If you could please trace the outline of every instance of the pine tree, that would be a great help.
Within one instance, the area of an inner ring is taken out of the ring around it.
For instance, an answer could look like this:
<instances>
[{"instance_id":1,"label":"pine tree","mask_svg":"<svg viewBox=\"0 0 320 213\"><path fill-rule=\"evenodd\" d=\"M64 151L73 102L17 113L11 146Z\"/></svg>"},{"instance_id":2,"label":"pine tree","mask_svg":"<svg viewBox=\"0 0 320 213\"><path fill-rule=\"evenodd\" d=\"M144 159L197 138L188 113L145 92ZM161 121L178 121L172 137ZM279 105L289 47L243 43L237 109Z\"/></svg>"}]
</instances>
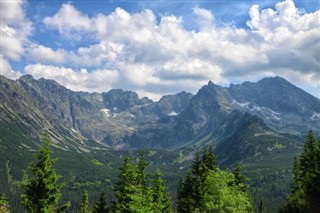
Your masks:
<instances>
[{"instance_id":1,"label":"pine tree","mask_svg":"<svg viewBox=\"0 0 320 213\"><path fill-rule=\"evenodd\" d=\"M61 195L60 189L61 189L63 185L57 183L61 176L57 175L55 170L52 167L56 159L51 159L52 152L50 148L51 142L46 134L43 139L43 144L35 155L36 161L30 164L29 169L32 173L32 177L27 177L25 181L26 183L24 186L25 192L22 196L22 203L26 208L28 212L35 213L42 213L61 212L67 209L71 205L68 203L59 207L55 207L59 202Z\"/></svg>"},{"instance_id":2,"label":"pine tree","mask_svg":"<svg viewBox=\"0 0 320 213\"><path fill-rule=\"evenodd\" d=\"M214 170L209 170L205 183L204 208L203 212L213 212L222 213L226 212L231 213L253 213L254 211L249 194L244 192L233 185L235 181L234 175L231 173L217 168Z\"/></svg>"},{"instance_id":3,"label":"pine tree","mask_svg":"<svg viewBox=\"0 0 320 213\"><path fill-rule=\"evenodd\" d=\"M301 175L301 170L299 161L297 157L294 157L292 173L293 173L293 181L292 185L291 189L292 188L291 192L294 193L300 190L301 190L302 186Z\"/></svg>"},{"instance_id":4,"label":"pine tree","mask_svg":"<svg viewBox=\"0 0 320 213\"><path fill-rule=\"evenodd\" d=\"M184 179L180 179L177 192L177 212L182 213L187 213L194 212L194 208L196 204L195 205L195 200L193 196L193 189L194 191L193 184L194 179L193 181L192 171L190 170L187 174L186 178Z\"/></svg>"},{"instance_id":5,"label":"pine tree","mask_svg":"<svg viewBox=\"0 0 320 213\"><path fill-rule=\"evenodd\" d=\"M99 199L94 208L94 209L93 213L108 213L109 211L106 201L105 193L103 192L101 192Z\"/></svg>"},{"instance_id":6,"label":"pine tree","mask_svg":"<svg viewBox=\"0 0 320 213\"><path fill-rule=\"evenodd\" d=\"M307 213L320 212L320 174L320 145L316 141L315 137L311 129L307 135L305 143L303 152L299 159L295 158L293 165L293 181L291 193L289 196L287 205L280 209L279 212L284 213L294 212L301 213Z\"/></svg>"},{"instance_id":7,"label":"pine tree","mask_svg":"<svg viewBox=\"0 0 320 213\"><path fill-rule=\"evenodd\" d=\"M183 212L203 212L204 204L204 194L205 190L204 185L208 172L216 168L217 161L215 156L211 147L203 149L202 156L198 151L195 155L195 158L192 165L191 170L188 174L185 180L181 181L179 187L177 199L178 199L178 206L177 211L182 213Z\"/></svg>"},{"instance_id":8,"label":"pine tree","mask_svg":"<svg viewBox=\"0 0 320 213\"><path fill-rule=\"evenodd\" d=\"M206 170L208 171L209 170L214 170L212 169L216 168L217 160L215 155L214 154L212 146L208 146L210 147L204 149L203 155L202 157L202 161L204 165Z\"/></svg>"},{"instance_id":9,"label":"pine tree","mask_svg":"<svg viewBox=\"0 0 320 213\"><path fill-rule=\"evenodd\" d=\"M90 213L89 201L88 192L86 191L84 191L80 205L79 213Z\"/></svg>"},{"instance_id":10,"label":"pine tree","mask_svg":"<svg viewBox=\"0 0 320 213\"><path fill-rule=\"evenodd\" d=\"M163 175L159 169L158 169L156 173L155 187L154 189L153 196L154 208L153 206L154 213L167 213L171 212L172 204L172 202L169 195L167 187L165 186L165 182L163 178Z\"/></svg>"},{"instance_id":11,"label":"pine tree","mask_svg":"<svg viewBox=\"0 0 320 213\"><path fill-rule=\"evenodd\" d=\"M312 131L313 130L310 130L307 137L304 147L304 150L300 158L300 165L301 175L305 178L307 182L310 182L313 173L315 172L316 168L317 151L317 147L316 140Z\"/></svg>"},{"instance_id":12,"label":"pine tree","mask_svg":"<svg viewBox=\"0 0 320 213\"><path fill-rule=\"evenodd\" d=\"M245 183L246 179L246 178L241 172L242 168L240 164L238 162L234 168L233 168L232 172L235 178L235 184L241 191L246 192L247 192L247 187Z\"/></svg>"},{"instance_id":13,"label":"pine tree","mask_svg":"<svg viewBox=\"0 0 320 213\"><path fill-rule=\"evenodd\" d=\"M134 202L135 195L138 194L138 190L136 186L137 182L137 177L138 175L136 171L136 166L129 162L129 158L126 157L123 165L118 176L118 180L115 185L114 192L116 201L113 204L113 211L115 212L124 213L128 212L128 213L132 212L129 210L131 209L130 205Z\"/></svg>"},{"instance_id":14,"label":"pine tree","mask_svg":"<svg viewBox=\"0 0 320 213\"><path fill-rule=\"evenodd\" d=\"M145 155L144 151L142 151L141 150L140 155L138 160L137 169L138 178L137 176L138 185L139 183L142 187L146 187L147 181L147 176L146 169L148 165L148 163L145 159Z\"/></svg>"}]
</instances>

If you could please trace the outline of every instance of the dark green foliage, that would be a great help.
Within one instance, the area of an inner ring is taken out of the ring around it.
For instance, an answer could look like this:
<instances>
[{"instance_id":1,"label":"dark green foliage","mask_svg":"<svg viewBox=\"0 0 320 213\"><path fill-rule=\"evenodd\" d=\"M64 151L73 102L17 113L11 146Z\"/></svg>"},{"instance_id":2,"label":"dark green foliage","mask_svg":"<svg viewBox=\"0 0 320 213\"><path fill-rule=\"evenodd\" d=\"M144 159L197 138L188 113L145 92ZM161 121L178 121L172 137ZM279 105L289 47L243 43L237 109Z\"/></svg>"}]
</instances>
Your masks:
<instances>
[{"instance_id":1,"label":"dark green foliage","mask_svg":"<svg viewBox=\"0 0 320 213\"><path fill-rule=\"evenodd\" d=\"M35 155L36 161L31 163L29 169L33 176L25 178L25 184L24 186L25 192L22 196L22 204L26 207L27 211L33 213L33 212L38 213L44 212L45 213L57 212L61 212L68 208L69 204L57 207L61 194L60 190L63 185L58 183L60 176L56 174L56 170L52 167L55 160L51 158L52 150L51 152L50 146L51 142L46 134L43 139L43 144Z\"/></svg>"},{"instance_id":2,"label":"dark green foliage","mask_svg":"<svg viewBox=\"0 0 320 213\"><path fill-rule=\"evenodd\" d=\"M172 203L166 186L165 186L162 174L159 169L156 174L156 178L153 182L149 179L149 175L146 170L148 163L144 158L144 154L145 153L141 152L137 163L133 163L126 157L124 163L120 171L114 190L115 196L115 201L113 204L113 212L117 212L121 213L126 212L130 213L139 212L152 212L156 213L169 212L171 211ZM154 182L154 187L149 183Z\"/></svg>"},{"instance_id":3,"label":"dark green foliage","mask_svg":"<svg viewBox=\"0 0 320 213\"><path fill-rule=\"evenodd\" d=\"M233 168L232 172L234 176L235 180L235 184L241 191L246 192L247 192L247 187L245 183L246 179L246 178L241 172L242 168L240 164L238 162L234 168Z\"/></svg>"},{"instance_id":4,"label":"dark green foliage","mask_svg":"<svg viewBox=\"0 0 320 213\"><path fill-rule=\"evenodd\" d=\"M88 192L86 191L84 191L80 205L80 208L79 213L90 213L89 201Z\"/></svg>"},{"instance_id":5,"label":"dark green foliage","mask_svg":"<svg viewBox=\"0 0 320 213\"><path fill-rule=\"evenodd\" d=\"M115 198L116 200L114 204L113 203L113 208L114 212L130 212L130 206L132 202L133 204L133 196L138 193L137 192L136 184L137 182L137 174L135 166L131 163L129 162L129 158L125 158L123 166L120 170L120 172L118 176L118 180L115 185L114 192Z\"/></svg>"},{"instance_id":6,"label":"dark green foliage","mask_svg":"<svg viewBox=\"0 0 320 213\"><path fill-rule=\"evenodd\" d=\"M224 170L220 170L218 167L214 170L209 170L208 174L204 184L205 188L204 199L204 209L200 212L208 212L226 213L224 212L233 213L253 213L254 211L249 194L241 189L234 185L235 179L233 174Z\"/></svg>"},{"instance_id":7,"label":"dark green foliage","mask_svg":"<svg viewBox=\"0 0 320 213\"><path fill-rule=\"evenodd\" d=\"M93 213L108 213L109 211L106 201L105 193L103 192L101 192L100 196L98 201L94 207Z\"/></svg>"},{"instance_id":8,"label":"dark green foliage","mask_svg":"<svg viewBox=\"0 0 320 213\"><path fill-rule=\"evenodd\" d=\"M156 178L154 186L153 199L154 205L153 207L154 213L167 213L171 212L172 206L172 202L163 178L163 175L159 169L158 169L156 173Z\"/></svg>"},{"instance_id":9,"label":"dark green foliage","mask_svg":"<svg viewBox=\"0 0 320 213\"><path fill-rule=\"evenodd\" d=\"M145 159L145 155L144 151L141 151L140 154L138 161L137 168L137 183L142 186L145 187L146 187L147 176L146 169L148 165L148 163Z\"/></svg>"},{"instance_id":10,"label":"dark green foliage","mask_svg":"<svg viewBox=\"0 0 320 213\"><path fill-rule=\"evenodd\" d=\"M180 182L179 187L177 193L177 202L178 204L177 211L183 213L199 211L202 212L204 207L204 184L207 175L209 171L215 168L215 164L217 163L215 155L214 155L211 147L209 148L205 148L202 153L201 158L199 152L195 153L195 158L191 170L183 181Z\"/></svg>"},{"instance_id":11,"label":"dark green foliage","mask_svg":"<svg viewBox=\"0 0 320 213\"><path fill-rule=\"evenodd\" d=\"M184 213L192 212L194 208L195 204L196 206L195 200L193 196L194 187L193 186L193 181L194 179L191 171L189 171L185 179L186 180L180 179L177 191L177 212Z\"/></svg>"},{"instance_id":12,"label":"dark green foliage","mask_svg":"<svg viewBox=\"0 0 320 213\"><path fill-rule=\"evenodd\" d=\"M261 199L258 207L258 213L266 213L266 209L265 204Z\"/></svg>"},{"instance_id":13,"label":"dark green foliage","mask_svg":"<svg viewBox=\"0 0 320 213\"><path fill-rule=\"evenodd\" d=\"M320 146L318 141L317 143L315 137L311 129L307 136L305 143L303 152L299 158L295 158L293 166L293 181L291 194L289 196L287 205L280 209L279 212L284 213L295 212L299 213L306 212L315 213L320 212L320 186L319 182L320 178Z\"/></svg>"},{"instance_id":14,"label":"dark green foliage","mask_svg":"<svg viewBox=\"0 0 320 213\"><path fill-rule=\"evenodd\" d=\"M194 161L191 169L188 173L185 179L180 181L177 193L178 206L177 211L181 213L198 212L247 212L253 212L253 208L250 197L244 184L245 178L241 173L241 169L239 165L234 169L235 176L231 173L221 170L216 167L217 161L213 153L212 148L205 148L200 158L200 153L196 153Z\"/></svg>"}]
</instances>

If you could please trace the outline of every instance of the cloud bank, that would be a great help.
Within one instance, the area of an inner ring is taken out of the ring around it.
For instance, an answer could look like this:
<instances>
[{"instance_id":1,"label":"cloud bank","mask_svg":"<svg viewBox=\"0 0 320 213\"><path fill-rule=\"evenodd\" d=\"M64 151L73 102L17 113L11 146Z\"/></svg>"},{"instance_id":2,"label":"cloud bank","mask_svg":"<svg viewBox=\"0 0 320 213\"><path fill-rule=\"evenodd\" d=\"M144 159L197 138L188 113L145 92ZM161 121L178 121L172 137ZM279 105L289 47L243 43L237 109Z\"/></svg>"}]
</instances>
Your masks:
<instances>
[{"instance_id":1,"label":"cloud bank","mask_svg":"<svg viewBox=\"0 0 320 213\"><path fill-rule=\"evenodd\" d=\"M43 77L53 79L73 90L96 91L105 91L112 88L120 88L138 91L140 95L148 95L155 99L164 94L178 92L182 90L194 92L210 80L219 84L226 84L233 81L254 80L268 76L280 75L301 86L310 85L315 90L320 87L320 10L307 14L297 9L293 1L287 0L275 4L275 9L268 8L261 10L258 5L253 5L248 12L250 18L245 25L241 28L226 24L217 24L214 15L211 11L204 8L196 7L191 9L198 25L198 29L188 30L184 27L184 18L169 14L160 16L152 11L147 9L136 13L130 13L121 8L117 8L110 14L98 14L90 16L80 11L70 3L64 3L58 11L52 16L43 17L43 23L49 33L53 31L58 33L64 39L71 42L76 41L85 44L89 40L91 44L86 45L73 49L57 49L37 43L31 43L25 46L25 41L31 32L31 25L23 15L22 4L17 3L16 7L20 8L16 16L5 14L5 22L1 29L11 41L10 45L5 45L0 49L8 50L1 60L17 60L24 55L30 62L23 71L30 74L37 78ZM20 24L15 24L22 20L30 27L22 28Z\"/></svg>"}]
</instances>

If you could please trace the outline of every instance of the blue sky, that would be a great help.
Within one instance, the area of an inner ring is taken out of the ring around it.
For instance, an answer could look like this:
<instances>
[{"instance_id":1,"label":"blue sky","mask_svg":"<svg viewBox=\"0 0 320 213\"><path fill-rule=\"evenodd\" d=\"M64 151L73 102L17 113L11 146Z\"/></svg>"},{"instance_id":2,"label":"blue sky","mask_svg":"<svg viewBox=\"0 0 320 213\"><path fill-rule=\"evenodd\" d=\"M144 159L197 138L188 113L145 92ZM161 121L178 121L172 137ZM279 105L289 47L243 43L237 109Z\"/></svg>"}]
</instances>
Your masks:
<instances>
[{"instance_id":1,"label":"blue sky","mask_svg":"<svg viewBox=\"0 0 320 213\"><path fill-rule=\"evenodd\" d=\"M280 75L320 99L320 1L270 1L225 1L221 0L201 1L83 1L17 1L3 0L1 4L1 74L14 80L24 74L30 74L37 78L47 78L52 79L73 90L104 92L116 87L138 92L140 96L147 96L156 100L163 95L175 93L183 90L196 93L199 88L210 80L217 84L227 86L231 83L240 83L244 81L256 81L262 78Z\"/></svg>"}]
</instances>

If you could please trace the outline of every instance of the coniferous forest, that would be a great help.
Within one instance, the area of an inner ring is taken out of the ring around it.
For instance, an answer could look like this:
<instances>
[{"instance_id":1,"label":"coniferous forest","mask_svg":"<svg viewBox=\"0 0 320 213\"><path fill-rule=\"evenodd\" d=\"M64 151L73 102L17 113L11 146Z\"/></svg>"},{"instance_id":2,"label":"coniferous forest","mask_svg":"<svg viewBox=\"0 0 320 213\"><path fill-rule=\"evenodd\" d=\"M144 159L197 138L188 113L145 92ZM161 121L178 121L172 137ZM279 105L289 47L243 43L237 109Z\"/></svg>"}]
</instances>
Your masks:
<instances>
[{"instance_id":1,"label":"coniferous forest","mask_svg":"<svg viewBox=\"0 0 320 213\"><path fill-rule=\"evenodd\" d=\"M255 208L246 182L247 178L241 173L241 165L237 164L231 171L217 167L218 163L212 147L207 147L196 153L192 164L185 176L180 179L174 195L169 191L163 174L159 168L153 173L148 172L149 163L145 158L145 154L142 150L137 159L129 154L125 156L123 164L119 170L117 179L112 189L112 196L107 198L105 189L100 188L99 197L95 200L89 200L90 191L85 190L78 197L78 203L71 203L63 199L61 190L65 184L60 181L61 177L54 168L55 163L58 159L52 157L51 142L48 135L44 135L42 145L34 156L33 161L29 164L28 173L24 178L20 200L25 212L39 212L48 213L69 211L73 204L79 206L78 210L74 209L70 212L89 213L94 212L98 213L109 212L146 212L163 213L176 212L180 213L199 212L226 212L231 213L266 212L264 200L260 199L259 205ZM296 157L293 164L291 191L286 205L279 209L278 213L288 213L292 212L303 213L315 213L320 211L320 140L317 141L311 129L307 136L302 154ZM0 213L7 213L13 208L4 193L0 200Z\"/></svg>"}]
</instances>

